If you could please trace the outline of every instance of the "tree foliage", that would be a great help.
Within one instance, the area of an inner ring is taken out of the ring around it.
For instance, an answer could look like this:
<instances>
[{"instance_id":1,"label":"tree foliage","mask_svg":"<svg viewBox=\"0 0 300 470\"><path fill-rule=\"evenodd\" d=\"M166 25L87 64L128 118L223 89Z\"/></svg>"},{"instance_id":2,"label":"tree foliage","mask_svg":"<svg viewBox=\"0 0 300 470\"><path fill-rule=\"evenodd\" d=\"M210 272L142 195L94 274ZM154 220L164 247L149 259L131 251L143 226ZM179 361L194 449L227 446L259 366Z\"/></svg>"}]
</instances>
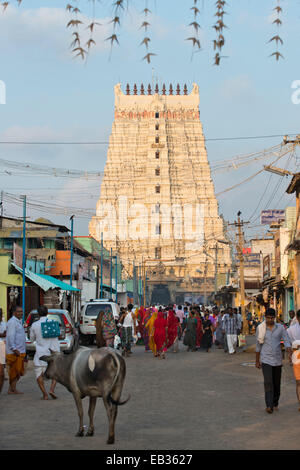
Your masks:
<instances>
[{"instance_id":1,"label":"tree foliage","mask_svg":"<svg viewBox=\"0 0 300 470\"><path fill-rule=\"evenodd\" d=\"M71 32L71 48L74 55L83 59L86 59L92 47L96 45L94 34L95 28L102 26L96 21L95 8L97 0L68 0L73 3L66 2L66 9L71 17L66 25ZM227 57L221 55L222 51L225 46L225 29L229 28L225 25L225 17L228 13L229 3L224 0L218 0L214 2L216 10L214 17L215 22L212 27L217 35L213 41L214 57L214 65L219 66L222 58ZM112 27L111 35L104 40L110 43L111 50L116 45L120 45L119 36L120 29L125 16L128 12L131 0L110 0L112 5L112 17L110 23ZM191 35L185 39L191 43L192 50L192 54L201 50L201 46L199 34L201 27L199 22L201 17L200 0L187 0L184 2L184 8L189 8L192 12L192 20L188 25L191 30ZM153 56L158 55L151 50L151 21L153 21L153 16L148 4L148 0L144 0L144 7L141 13L141 21L140 28L143 34L142 40L139 45L145 48L145 54L143 59L150 63ZM276 29L274 36L268 42L275 45L276 49L270 56L278 60L283 57L279 48L283 45L283 41L279 34L282 23L282 16L283 10L281 4L281 0L274 0L275 6L273 9L274 19L273 24ZM85 21L81 20L84 18L78 5L92 2L93 8L93 14ZM10 3L16 2L18 4L25 3L27 0L7 0L1 3L4 10L6 10ZM88 30L89 35L88 39L83 39L83 29ZM211 2L215 0L202 0L202 2ZM188 5L189 1L193 4Z\"/></svg>"}]
</instances>

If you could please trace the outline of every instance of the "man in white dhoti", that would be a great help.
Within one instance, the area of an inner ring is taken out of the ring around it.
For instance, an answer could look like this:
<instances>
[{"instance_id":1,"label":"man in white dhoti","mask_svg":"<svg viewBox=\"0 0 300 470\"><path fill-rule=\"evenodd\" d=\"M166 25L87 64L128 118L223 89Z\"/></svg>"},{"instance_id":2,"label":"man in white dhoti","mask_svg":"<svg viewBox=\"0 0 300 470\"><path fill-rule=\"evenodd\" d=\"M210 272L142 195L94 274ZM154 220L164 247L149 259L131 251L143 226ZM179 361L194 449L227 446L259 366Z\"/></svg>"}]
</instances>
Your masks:
<instances>
[{"instance_id":1,"label":"man in white dhoti","mask_svg":"<svg viewBox=\"0 0 300 470\"><path fill-rule=\"evenodd\" d=\"M224 315L222 325L222 329L225 335L226 335L228 350L229 354L234 354L236 351L237 342L238 336L240 333L241 328L241 324L239 318L233 313L233 309L229 308L227 313Z\"/></svg>"}]
</instances>

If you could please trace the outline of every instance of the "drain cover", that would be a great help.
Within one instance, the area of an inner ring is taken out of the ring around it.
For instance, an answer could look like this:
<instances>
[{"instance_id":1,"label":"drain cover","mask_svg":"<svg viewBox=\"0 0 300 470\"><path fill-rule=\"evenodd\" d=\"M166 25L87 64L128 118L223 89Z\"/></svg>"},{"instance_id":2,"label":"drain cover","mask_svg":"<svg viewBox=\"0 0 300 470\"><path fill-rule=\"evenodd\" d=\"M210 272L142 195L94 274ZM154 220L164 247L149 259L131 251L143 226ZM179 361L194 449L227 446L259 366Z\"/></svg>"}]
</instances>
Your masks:
<instances>
[{"instance_id":1,"label":"drain cover","mask_svg":"<svg viewBox=\"0 0 300 470\"><path fill-rule=\"evenodd\" d=\"M245 362L241 364L242 366L249 367L255 367L256 363L254 362Z\"/></svg>"}]
</instances>

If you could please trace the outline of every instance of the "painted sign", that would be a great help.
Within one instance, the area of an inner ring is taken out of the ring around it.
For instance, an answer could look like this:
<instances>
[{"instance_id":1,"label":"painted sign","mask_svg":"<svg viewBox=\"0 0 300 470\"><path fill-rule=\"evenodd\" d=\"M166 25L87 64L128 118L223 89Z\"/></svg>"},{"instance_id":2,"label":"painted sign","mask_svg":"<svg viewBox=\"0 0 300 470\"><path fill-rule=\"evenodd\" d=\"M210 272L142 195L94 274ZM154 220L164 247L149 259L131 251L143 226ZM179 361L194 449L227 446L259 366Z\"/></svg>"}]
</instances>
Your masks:
<instances>
[{"instance_id":1,"label":"painted sign","mask_svg":"<svg viewBox=\"0 0 300 470\"><path fill-rule=\"evenodd\" d=\"M260 267L261 258L259 253L251 253L243 256L244 262L244 267L252 268L255 267ZM236 265L239 266L240 262L239 258L237 257L236 261Z\"/></svg>"},{"instance_id":2,"label":"painted sign","mask_svg":"<svg viewBox=\"0 0 300 470\"><path fill-rule=\"evenodd\" d=\"M285 210L263 210L265 211L261 211L261 224L264 225L269 225L278 223L282 221L285 221Z\"/></svg>"}]
</instances>

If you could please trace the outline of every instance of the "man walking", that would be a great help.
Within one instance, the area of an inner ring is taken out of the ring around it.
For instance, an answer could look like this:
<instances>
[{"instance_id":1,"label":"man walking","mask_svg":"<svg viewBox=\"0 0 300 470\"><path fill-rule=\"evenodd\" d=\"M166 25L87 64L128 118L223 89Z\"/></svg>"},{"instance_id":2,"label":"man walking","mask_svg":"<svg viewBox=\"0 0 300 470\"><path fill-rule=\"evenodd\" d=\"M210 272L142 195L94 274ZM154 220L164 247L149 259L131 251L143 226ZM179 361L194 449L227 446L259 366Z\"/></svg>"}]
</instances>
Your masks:
<instances>
[{"instance_id":1,"label":"man walking","mask_svg":"<svg viewBox=\"0 0 300 470\"><path fill-rule=\"evenodd\" d=\"M271 308L267 308L265 315L265 321L258 326L256 334L256 367L262 370L264 378L265 399L266 405L266 412L270 414L273 413L273 409L278 410L280 394L282 362L281 340L284 339L284 344L290 356L291 356L291 345L289 337L283 325L275 322L276 314L275 310Z\"/></svg>"},{"instance_id":2,"label":"man walking","mask_svg":"<svg viewBox=\"0 0 300 470\"><path fill-rule=\"evenodd\" d=\"M185 318L185 314L183 310L181 305L179 305L177 311L176 310L176 315L179 319L180 324L180 328L178 328L178 340L180 340L183 332L183 323Z\"/></svg>"},{"instance_id":3,"label":"man walking","mask_svg":"<svg viewBox=\"0 0 300 470\"><path fill-rule=\"evenodd\" d=\"M6 360L9 370L9 387L8 394L23 394L19 391L15 388L20 377L24 375L24 362L26 354L26 338L25 331L22 324L23 311L21 306L16 306L13 308L12 315L13 315L7 323L6 338Z\"/></svg>"},{"instance_id":4,"label":"man walking","mask_svg":"<svg viewBox=\"0 0 300 470\"><path fill-rule=\"evenodd\" d=\"M300 340L300 310L298 310L295 319L296 317L296 322L295 322L289 327L287 331L290 339L291 344L295 341Z\"/></svg>"},{"instance_id":5,"label":"man walking","mask_svg":"<svg viewBox=\"0 0 300 470\"><path fill-rule=\"evenodd\" d=\"M229 307L228 312L228 313L224 315L222 328L224 333L226 337L228 350L229 354L233 354L236 353L236 350L238 335L240 333L241 325L239 320L237 316L233 314L233 309Z\"/></svg>"},{"instance_id":6,"label":"man walking","mask_svg":"<svg viewBox=\"0 0 300 470\"><path fill-rule=\"evenodd\" d=\"M6 327L6 323L3 319L3 313L1 308L0 310L0 393L1 393L4 381L4 377L5 359L5 347Z\"/></svg>"},{"instance_id":7,"label":"man walking","mask_svg":"<svg viewBox=\"0 0 300 470\"><path fill-rule=\"evenodd\" d=\"M46 306L41 306L37 308L40 319L33 323L30 330L30 339L32 342L36 341L36 350L34 358L34 363L35 373L38 385L43 395L42 399L48 400L48 395L45 388L43 377L45 371L47 367L47 363L38 359L43 356L47 356L51 355L51 352L60 352L60 345L59 341L57 337L53 338L44 338L42 334L42 323L47 321L48 310ZM50 388L49 395L54 399L56 399L55 391L56 381L53 379Z\"/></svg>"},{"instance_id":8,"label":"man walking","mask_svg":"<svg viewBox=\"0 0 300 470\"><path fill-rule=\"evenodd\" d=\"M252 328L253 324L253 319L252 314L250 311L247 313L246 320L247 318L248 328L248 334L251 335Z\"/></svg>"}]
</instances>

